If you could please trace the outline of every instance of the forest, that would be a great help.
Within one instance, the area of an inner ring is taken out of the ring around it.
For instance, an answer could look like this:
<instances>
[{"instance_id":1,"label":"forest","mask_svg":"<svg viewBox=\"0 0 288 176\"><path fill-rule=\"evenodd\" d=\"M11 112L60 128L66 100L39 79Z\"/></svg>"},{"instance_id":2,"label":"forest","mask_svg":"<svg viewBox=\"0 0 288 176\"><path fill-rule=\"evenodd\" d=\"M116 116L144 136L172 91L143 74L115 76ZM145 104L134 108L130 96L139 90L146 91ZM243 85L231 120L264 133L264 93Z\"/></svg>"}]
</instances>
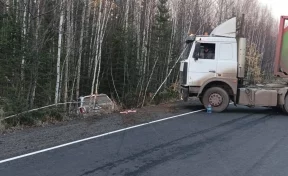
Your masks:
<instances>
[{"instance_id":1,"label":"forest","mask_svg":"<svg viewBox=\"0 0 288 176\"><path fill-rule=\"evenodd\" d=\"M185 46L185 39L189 33L198 34L210 33L215 26L234 16L239 17L245 13L244 35L248 40L248 58L252 59L248 66L255 68L256 72L247 70L247 81L252 80L258 77L266 79L272 76L273 62L277 37L278 20L274 18L269 9L256 0L102 0L0 0L0 106L4 108L5 112L13 113L53 104L76 101L81 96L104 93L124 108L145 106L151 96L159 87L164 82L159 92L176 91L179 69L179 65L176 61ZM167 80L164 79L171 73Z\"/></svg>"}]
</instances>

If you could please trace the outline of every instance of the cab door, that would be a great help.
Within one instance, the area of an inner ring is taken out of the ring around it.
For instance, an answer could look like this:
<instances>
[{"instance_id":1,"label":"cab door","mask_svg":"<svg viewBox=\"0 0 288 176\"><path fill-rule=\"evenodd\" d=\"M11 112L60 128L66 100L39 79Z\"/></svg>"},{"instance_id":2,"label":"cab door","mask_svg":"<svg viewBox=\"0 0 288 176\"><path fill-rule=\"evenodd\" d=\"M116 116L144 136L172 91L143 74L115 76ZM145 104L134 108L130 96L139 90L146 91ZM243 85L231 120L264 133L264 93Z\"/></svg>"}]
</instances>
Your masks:
<instances>
[{"instance_id":1,"label":"cab door","mask_svg":"<svg viewBox=\"0 0 288 176\"><path fill-rule=\"evenodd\" d=\"M216 77L217 65L217 57L216 53L217 47L216 43L202 42L200 43L195 43L194 50L194 54L193 52L190 56L189 69L189 84L192 86L202 86L203 83L212 78Z\"/></svg>"}]
</instances>

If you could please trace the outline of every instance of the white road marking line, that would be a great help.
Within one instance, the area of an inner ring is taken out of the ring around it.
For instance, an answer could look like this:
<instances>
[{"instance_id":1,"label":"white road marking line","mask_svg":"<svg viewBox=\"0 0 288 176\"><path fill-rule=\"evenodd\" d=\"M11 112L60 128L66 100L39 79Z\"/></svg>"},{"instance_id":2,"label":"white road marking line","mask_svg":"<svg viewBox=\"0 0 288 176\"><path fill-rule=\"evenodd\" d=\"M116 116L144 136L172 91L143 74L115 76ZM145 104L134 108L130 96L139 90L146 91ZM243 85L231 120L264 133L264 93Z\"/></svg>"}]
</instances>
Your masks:
<instances>
[{"instance_id":1,"label":"white road marking line","mask_svg":"<svg viewBox=\"0 0 288 176\"><path fill-rule=\"evenodd\" d=\"M153 121L141 124L134 126L129 127L106 133L99 135L86 138L79 140L78 140L60 145L37 151L14 157L6 159L0 161L0 164L11 161L34 155L45 152L60 148L78 143L94 139L120 132L132 129L139 127L144 126L155 123L168 120L171 119L183 116L200 112L206 109L202 109L200 110L199 110L174 116L166 118Z\"/></svg>"}]
</instances>

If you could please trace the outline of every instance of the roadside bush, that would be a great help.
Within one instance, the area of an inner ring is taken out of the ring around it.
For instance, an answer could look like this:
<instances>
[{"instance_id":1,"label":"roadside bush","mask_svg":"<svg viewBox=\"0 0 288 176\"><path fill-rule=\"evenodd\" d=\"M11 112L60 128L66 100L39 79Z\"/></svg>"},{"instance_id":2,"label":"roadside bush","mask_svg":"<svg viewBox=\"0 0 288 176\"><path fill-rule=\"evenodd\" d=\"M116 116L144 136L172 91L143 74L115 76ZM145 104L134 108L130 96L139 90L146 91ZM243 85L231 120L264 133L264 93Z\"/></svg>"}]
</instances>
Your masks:
<instances>
[{"instance_id":1,"label":"roadside bush","mask_svg":"<svg viewBox=\"0 0 288 176\"><path fill-rule=\"evenodd\" d=\"M139 95L138 95L135 93L130 92L126 94L121 104L122 104L123 107L121 108L133 108L137 106L137 102Z\"/></svg>"},{"instance_id":2,"label":"roadside bush","mask_svg":"<svg viewBox=\"0 0 288 176\"><path fill-rule=\"evenodd\" d=\"M6 128L5 129L5 125L1 120L0 123L0 132L5 130Z\"/></svg>"},{"instance_id":3,"label":"roadside bush","mask_svg":"<svg viewBox=\"0 0 288 176\"><path fill-rule=\"evenodd\" d=\"M48 122L63 121L65 113L58 108L54 108L50 109L44 109L27 113L17 116L4 120L4 123L7 128L19 126L31 126L40 125L44 123L44 122Z\"/></svg>"},{"instance_id":4,"label":"roadside bush","mask_svg":"<svg viewBox=\"0 0 288 176\"><path fill-rule=\"evenodd\" d=\"M161 92L157 95L155 97L153 101L153 103L157 105L157 104L164 103L171 101L173 101L179 99L179 92L175 89L171 87L169 88L168 88Z\"/></svg>"},{"instance_id":5,"label":"roadside bush","mask_svg":"<svg viewBox=\"0 0 288 176\"><path fill-rule=\"evenodd\" d=\"M63 121L65 116L63 111L62 114L60 110L55 108L56 109L51 109L48 113L47 112L44 120L49 122L50 121L56 121L54 120L59 121Z\"/></svg>"}]
</instances>

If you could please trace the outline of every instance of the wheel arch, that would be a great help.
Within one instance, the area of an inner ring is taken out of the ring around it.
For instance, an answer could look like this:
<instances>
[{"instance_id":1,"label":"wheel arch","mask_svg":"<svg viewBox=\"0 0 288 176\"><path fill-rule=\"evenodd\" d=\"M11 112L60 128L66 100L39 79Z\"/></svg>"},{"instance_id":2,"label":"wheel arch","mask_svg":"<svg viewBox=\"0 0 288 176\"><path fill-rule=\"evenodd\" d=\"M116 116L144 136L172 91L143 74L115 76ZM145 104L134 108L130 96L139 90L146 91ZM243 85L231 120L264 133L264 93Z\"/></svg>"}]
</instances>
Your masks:
<instances>
[{"instance_id":1,"label":"wheel arch","mask_svg":"<svg viewBox=\"0 0 288 176\"><path fill-rule=\"evenodd\" d=\"M211 80L204 83L201 87L199 91L198 96L199 97L203 96L203 95L207 89L211 88L212 87L220 87L224 89L228 94L231 98L231 99L235 101L236 96L237 92L237 83L232 84L232 81L222 80Z\"/></svg>"}]
</instances>

